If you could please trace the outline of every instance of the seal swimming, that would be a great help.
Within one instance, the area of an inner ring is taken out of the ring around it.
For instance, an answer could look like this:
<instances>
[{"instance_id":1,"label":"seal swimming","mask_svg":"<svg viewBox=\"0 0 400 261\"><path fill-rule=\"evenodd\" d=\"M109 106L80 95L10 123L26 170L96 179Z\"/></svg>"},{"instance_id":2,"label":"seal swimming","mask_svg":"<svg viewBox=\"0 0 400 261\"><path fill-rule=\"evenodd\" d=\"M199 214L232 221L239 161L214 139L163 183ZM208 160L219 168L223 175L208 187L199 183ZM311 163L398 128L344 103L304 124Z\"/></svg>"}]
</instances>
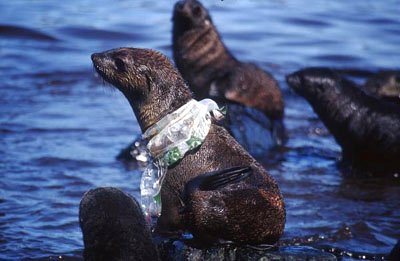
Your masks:
<instances>
[{"instance_id":1,"label":"seal swimming","mask_svg":"<svg viewBox=\"0 0 400 261\"><path fill-rule=\"evenodd\" d=\"M202 144L187 153L179 161L168 167L167 172L162 182L161 192L161 199L162 209L155 228L156 232L163 235L179 234L184 230L189 230L195 238L209 243L221 240L229 240L241 243L255 244L260 243L275 243L283 232L285 221L285 209L283 199L277 184L261 165L244 150L225 129L212 122L208 132ZM149 49L125 48L121 48L93 54L92 59L95 68L104 80L112 84L124 94L131 106L143 133L162 119L192 101L192 95L184 80L168 59L160 53Z\"/></svg>"},{"instance_id":2,"label":"seal swimming","mask_svg":"<svg viewBox=\"0 0 400 261\"><path fill-rule=\"evenodd\" d=\"M400 163L398 159L400 158L400 107L396 104L373 97L367 94L352 82L342 78L333 70L326 68L307 68L288 75L286 79L289 85L294 91L305 98L311 105L322 121L332 134L337 142L342 148L342 153L343 161L351 165L363 170L371 171L376 174L400 171Z\"/></svg>"}]
</instances>

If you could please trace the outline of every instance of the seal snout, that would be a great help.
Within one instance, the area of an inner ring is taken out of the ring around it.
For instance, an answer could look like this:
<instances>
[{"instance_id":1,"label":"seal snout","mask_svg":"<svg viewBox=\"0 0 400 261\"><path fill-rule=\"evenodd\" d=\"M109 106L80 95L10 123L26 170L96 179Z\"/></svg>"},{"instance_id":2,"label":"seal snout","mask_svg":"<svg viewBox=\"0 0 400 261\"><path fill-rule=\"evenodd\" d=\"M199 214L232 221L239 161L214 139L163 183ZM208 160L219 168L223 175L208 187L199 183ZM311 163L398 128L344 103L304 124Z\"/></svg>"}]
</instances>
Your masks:
<instances>
[{"instance_id":1,"label":"seal snout","mask_svg":"<svg viewBox=\"0 0 400 261\"><path fill-rule=\"evenodd\" d=\"M104 56L100 53L94 53L91 55L91 59L96 70L99 71L101 69L102 61L102 56Z\"/></svg>"},{"instance_id":2,"label":"seal snout","mask_svg":"<svg viewBox=\"0 0 400 261\"><path fill-rule=\"evenodd\" d=\"M110 67L111 60L106 53L94 53L91 55L91 59L96 70L102 77L106 77L106 68Z\"/></svg>"},{"instance_id":3,"label":"seal snout","mask_svg":"<svg viewBox=\"0 0 400 261\"><path fill-rule=\"evenodd\" d=\"M185 2L186 1L180 0L182 1L178 1L175 5L175 10L182 10L184 8Z\"/></svg>"},{"instance_id":4,"label":"seal snout","mask_svg":"<svg viewBox=\"0 0 400 261\"><path fill-rule=\"evenodd\" d=\"M175 15L177 15L185 17L190 17L194 14L191 13L195 10L199 11L199 9L201 9L200 5L197 1L191 0L180 0L182 1L178 1L175 5L174 10Z\"/></svg>"},{"instance_id":5,"label":"seal snout","mask_svg":"<svg viewBox=\"0 0 400 261\"><path fill-rule=\"evenodd\" d=\"M181 0L176 3L174 7L174 15L177 16L190 16L188 8L188 5L186 0Z\"/></svg>"},{"instance_id":6,"label":"seal snout","mask_svg":"<svg viewBox=\"0 0 400 261\"><path fill-rule=\"evenodd\" d=\"M286 76L286 80L288 84L292 89L296 90L300 88L301 86L301 77L299 73L297 72L295 73L293 73Z\"/></svg>"},{"instance_id":7,"label":"seal snout","mask_svg":"<svg viewBox=\"0 0 400 261\"><path fill-rule=\"evenodd\" d=\"M98 53L93 53L91 56L91 59L95 64L96 60L97 62L100 56L100 54Z\"/></svg>"}]
</instances>

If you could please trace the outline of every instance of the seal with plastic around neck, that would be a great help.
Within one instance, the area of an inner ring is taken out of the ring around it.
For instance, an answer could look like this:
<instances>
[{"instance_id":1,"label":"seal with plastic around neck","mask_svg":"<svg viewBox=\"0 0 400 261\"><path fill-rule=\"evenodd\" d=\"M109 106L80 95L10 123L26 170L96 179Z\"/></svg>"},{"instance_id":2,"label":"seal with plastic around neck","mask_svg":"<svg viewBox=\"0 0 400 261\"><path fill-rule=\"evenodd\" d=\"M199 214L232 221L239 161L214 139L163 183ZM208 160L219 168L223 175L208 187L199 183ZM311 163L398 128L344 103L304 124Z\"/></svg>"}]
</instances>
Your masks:
<instances>
[{"instance_id":1,"label":"seal with plastic around neck","mask_svg":"<svg viewBox=\"0 0 400 261\"><path fill-rule=\"evenodd\" d=\"M148 222L151 222L151 217L158 217L161 213L161 187L169 166L174 164L184 157L185 154L201 145L205 139L211 127L211 118L218 120L224 118L224 108L220 109L215 101L210 99L206 99L199 101L193 99L175 111L165 116L160 120L145 131L143 138L148 140L147 149L152 157L142 175L140 186L141 196L141 205Z\"/></svg>"}]
</instances>

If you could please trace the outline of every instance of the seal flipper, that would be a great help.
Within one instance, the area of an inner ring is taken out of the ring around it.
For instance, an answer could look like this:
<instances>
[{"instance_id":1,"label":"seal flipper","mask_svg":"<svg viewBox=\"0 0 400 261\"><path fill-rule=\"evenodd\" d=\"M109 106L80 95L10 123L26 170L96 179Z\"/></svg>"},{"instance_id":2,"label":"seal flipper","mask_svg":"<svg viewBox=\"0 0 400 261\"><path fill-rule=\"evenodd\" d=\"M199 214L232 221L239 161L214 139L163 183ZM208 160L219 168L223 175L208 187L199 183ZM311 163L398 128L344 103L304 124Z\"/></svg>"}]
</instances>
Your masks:
<instances>
[{"instance_id":1,"label":"seal flipper","mask_svg":"<svg viewBox=\"0 0 400 261\"><path fill-rule=\"evenodd\" d=\"M235 167L217 171L211 172L204 175L202 182L199 187L203 191L215 190L227 185L228 184L238 182L248 177L253 173L251 167Z\"/></svg>"},{"instance_id":2,"label":"seal flipper","mask_svg":"<svg viewBox=\"0 0 400 261\"><path fill-rule=\"evenodd\" d=\"M212 190L216 190L229 184L238 182L250 176L253 172L250 166L245 167L234 167L215 171L203 174L194 178L188 182L185 188L184 197L193 192L197 190L208 191Z\"/></svg>"}]
</instances>

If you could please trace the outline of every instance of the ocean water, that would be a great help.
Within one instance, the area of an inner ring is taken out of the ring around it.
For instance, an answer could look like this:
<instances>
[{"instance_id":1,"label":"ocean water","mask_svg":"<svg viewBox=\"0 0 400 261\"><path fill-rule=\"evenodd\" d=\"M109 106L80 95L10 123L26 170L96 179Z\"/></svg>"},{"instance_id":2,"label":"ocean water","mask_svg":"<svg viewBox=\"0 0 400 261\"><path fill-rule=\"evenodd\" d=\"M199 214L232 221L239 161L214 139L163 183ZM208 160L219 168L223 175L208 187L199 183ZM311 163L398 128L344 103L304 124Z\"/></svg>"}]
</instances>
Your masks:
<instances>
[{"instance_id":1,"label":"ocean water","mask_svg":"<svg viewBox=\"0 0 400 261\"><path fill-rule=\"evenodd\" d=\"M154 48L171 57L171 18L174 1L134 0L104 1L85 0L57 1L45 0L29 1L0 1L0 254L0 260L38 259L61 256L79 259L83 248L82 237L78 222L79 202L84 192L97 186L115 186L138 197L141 167L131 168L118 161L114 158L140 131L129 104L119 92L105 86L93 70L90 58L91 53L124 46ZM338 68L356 68L373 71L388 68L400 68L400 2L395 0L381 1L352 1L238 0L204 1L229 50L241 60L254 62L273 74L280 82L286 103L285 122L290 140L280 152L270 153L259 159L280 185L287 206L287 220L283 242L307 244L319 248L336 248L348 251L368 253L388 253L400 237L400 183L398 179L366 179L345 177L337 165L340 154L340 148L306 102L289 90L284 80L284 75L306 66L328 66Z\"/></svg>"}]
</instances>

